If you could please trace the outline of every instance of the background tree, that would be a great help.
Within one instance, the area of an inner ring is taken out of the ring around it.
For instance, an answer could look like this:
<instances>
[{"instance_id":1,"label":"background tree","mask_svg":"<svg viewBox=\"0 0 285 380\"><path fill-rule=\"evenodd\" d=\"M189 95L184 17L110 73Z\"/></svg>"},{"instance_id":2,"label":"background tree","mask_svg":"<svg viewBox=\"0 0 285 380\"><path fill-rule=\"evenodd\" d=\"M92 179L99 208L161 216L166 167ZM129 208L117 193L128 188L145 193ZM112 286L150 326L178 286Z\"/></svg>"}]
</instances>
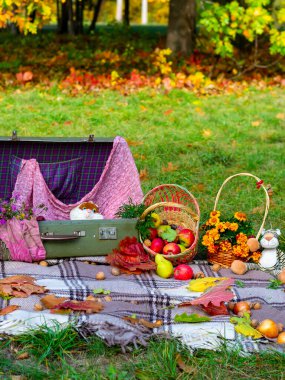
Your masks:
<instances>
[{"instance_id":1,"label":"background tree","mask_svg":"<svg viewBox=\"0 0 285 380\"><path fill-rule=\"evenodd\" d=\"M189 55L193 50L195 45L196 27L196 0L170 0L169 20L168 24L167 43L167 47L171 49L174 53L181 53L184 55Z\"/></svg>"}]
</instances>

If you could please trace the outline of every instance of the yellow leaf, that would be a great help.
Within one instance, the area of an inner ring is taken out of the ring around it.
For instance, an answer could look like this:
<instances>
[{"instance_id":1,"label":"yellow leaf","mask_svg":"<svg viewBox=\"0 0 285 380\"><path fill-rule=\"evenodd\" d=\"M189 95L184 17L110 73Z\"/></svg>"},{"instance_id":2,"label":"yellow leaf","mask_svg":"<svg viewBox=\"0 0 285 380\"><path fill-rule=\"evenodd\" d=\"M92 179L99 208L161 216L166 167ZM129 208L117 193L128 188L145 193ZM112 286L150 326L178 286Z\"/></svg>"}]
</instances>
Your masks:
<instances>
[{"instance_id":1,"label":"yellow leaf","mask_svg":"<svg viewBox=\"0 0 285 380\"><path fill-rule=\"evenodd\" d=\"M139 173L139 176L141 181L149 179L148 178L148 174L147 169L141 169Z\"/></svg>"},{"instance_id":2,"label":"yellow leaf","mask_svg":"<svg viewBox=\"0 0 285 380\"><path fill-rule=\"evenodd\" d=\"M218 278L214 277L204 277L206 278L201 278L193 280L191 280L188 287L187 288L188 290L196 292L203 292L209 288L214 286L218 284L220 282L227 279L227 278L222 277Z\"/></svg>"},{"instance_id":3,"label":"yellow leaf","mask_svg":"<svg viewBox=\"0 0 285 380\"><path fill-rule=\"evenodd\" d=\"M254 121L250 124L254 127L256 127L260 125L261 123L261 121L259 120L255 120L257 121Z\"/></svg>"},{"instance_id":4,"label":"yellow leaf","mask_svg":"<svg viewBox=\"0 0 285 380\"><path fill-rule=\"evenodd\" d=\"M243 335L248 337L252 337L253 339L257 339L262 337L262 334L258 331L248 324L239 324L235 326L236 333L237 332Z\"/></svg>"},{"instance_id":5,"label":"yellow leaf","mask_svg":"<svg viewBox=\"0 0 285 380\"><path fill-rule=\"evenodd\" d=\"M212 131L208 129L204 129L202 133L203 137L207 137L206 138L211 136L212 135Z\"/></svg>"},{"instance_id":6,"label":"yellow leaf","mask_svg":"<svg viewBox=\"0 0 285 380\"><path fill-rule=\"evenodd\" d=\"M281 119L279 120L284 120L285 118L285 113L278 113L276 116L276 118Z\"/></svg>"}]
</instances>

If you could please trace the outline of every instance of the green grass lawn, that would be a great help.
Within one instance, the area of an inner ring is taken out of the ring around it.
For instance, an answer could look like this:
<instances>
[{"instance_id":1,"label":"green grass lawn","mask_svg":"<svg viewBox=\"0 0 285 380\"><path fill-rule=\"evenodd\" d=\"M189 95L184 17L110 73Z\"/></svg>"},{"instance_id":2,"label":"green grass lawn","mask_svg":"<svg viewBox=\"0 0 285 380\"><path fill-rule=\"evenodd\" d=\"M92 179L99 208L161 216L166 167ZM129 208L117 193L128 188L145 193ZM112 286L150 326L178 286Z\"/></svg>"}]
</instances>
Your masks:
<instances>
[{"instance_id":1,"label":"green grass lawn","mask_svg":"<svg viewBox=\"0 0 285 380\"><path fill-rule=\"evenodd\" d=\"M203 98L199 98L189 92L178 90L165 94L158 94L149 90L138 92L126 97L117 92L104 91L97 94L71 97L54 88L47 92L39 89L13 90L0 94L0 135L10 136L13 130L17 130L19 136L56 136L61 137L94 135L107 137L119 135L127 138L141 176L144 193L160 183L176 183L186 187L194 194L199 203L203 222L213 207L216 194L224 180L229 176L241 172L250 172L263 179L266 184L270 183L274 191L266 227L279 228L285 232L284 208L285 200L285 157L284 153L285 133L285 91L277 88L260 91L252 89L240 94ZM142 380L169 379L282 379L285 361L284 354L271 353L242 357L236 352L229 353L225 348L220 352L199 350L192 355L175 341L152 341L146 349L139 349L123 356L118 348L108 348L97 337L86 343L75 336L67 341L61 337L62 345L52 348L42 343L42 339L32 338L2 342L2 353L0 357L0 378L10 379L12 375L22 375L29 379L106 379L113 380L138 379ZM220 210L230 214L236 211L246 211L253 221L257 232L263 214L264 194L256 189L255 181L251 179L236 178L224 189L219 206ZM15 347L31 354L30 358L24 361L16 360ZM176 356L179 351L188 366L184 371L177 366ZM42 351L50 350L44 359L36 354L40 346ZM55 335L45 342L54 340ZM58 365L55 358L60 358ZM200 250L199 257L204 254Z\"/></svg>"},{"instance_id":2,"label":"green grass lawn","mask_svg":"<svg viewBox=\"0 0 285 380\"><path fill-rule=\"evenodd\" d=\"M249 172L264 180L264 184L271 184L274 192L266 227L285 229L283 206L285 201L285 158L284 154L285 130L285 91L277 88L262 92L250 89L242 94L202 98L198 98L189 92L176 90L166 95L148 91L141 91L126 97L116 92L101 92L96 95L85 95L78 97L69 97L55 89L48 92L37 90L22 91L18 90L0 95L0 135L11 135L13 130L17 130L19 136L80 136L85 137L90 134L106 137L120 135L128 139L139 171L142 173L142 185L144 193L160 183L176 183L186 187L197 197L201 209L202 221L206 219L209 211L213 208L215 197L220 186L228 176L241 172ZM261 222L265 200L264 193L256 189L255 180L239 177L229 182L222 193L219 205L220 210L230 213L240 210L248 213L254 222L257 230Z\"/></svg>"}]
</instances>

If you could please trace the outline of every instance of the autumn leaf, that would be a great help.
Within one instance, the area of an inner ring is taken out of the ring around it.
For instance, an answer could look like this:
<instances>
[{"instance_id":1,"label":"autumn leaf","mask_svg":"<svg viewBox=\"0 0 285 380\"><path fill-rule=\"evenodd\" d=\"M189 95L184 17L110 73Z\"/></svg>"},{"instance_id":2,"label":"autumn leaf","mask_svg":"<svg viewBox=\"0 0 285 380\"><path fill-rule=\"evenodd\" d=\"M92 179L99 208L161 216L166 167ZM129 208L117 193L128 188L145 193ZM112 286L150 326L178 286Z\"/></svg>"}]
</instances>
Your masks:
<instances>
[{"instance_id":1,"label":"autumn leaf","mask_svg":"<svg viewBox=\"0 0 285 380\"><path fill-rule=\"evenodd\" d=\"M111 292L110 290L106 290L102 288L96 288L98 289L94 289L93 292L95 294L102 294L107 295L111 293Z\"/></svg>"},{"instance_id":2,"label":"autumn leaf","mask_svg":"<svg viewBox=\"0 0 285 380\"><path fill-rule=\"evenodd\" d=\"M52 309L63 302L67 300L67 298L65 297L57 297L53 294L49 294L44 297L41 298L41 302L46 309Z\"/></svg>"},{"instance_id":3,"label":"autumn leaf","mask_svg":"<svg viewBox=\"0 0 285 380\"><path fill-rule=\"evenodd\" d=\"M172 109L171 109L167 109L169 110L164 111L164 115L169 115L174 112L173 111Z\"/></svg>"},{"instance_id":4,"label":"autumn leaf","mask_svg":"<svg viewBox=\"0 0 285 380\"><path fill-rule=\"evenodd\" d=\"M42 294L46 292L45 286L40 286L35 284L35 280L32 276L18 275L14 276L8 277L0 280L0 292L1 296L8 297L26 298L32 294Z\"/></svg>"},{"instance_id":5,"label":"autumn leaf","mask_svg":"<svg viewBox=\"0 0 285 380\"><path fill-rule=\"evenodd\" d=\"M209 315L213 316L222 315L229 315L228 309L227 308L224 302L222 302L221 301L220 306L216 306L211 303L213 302L211 302L207 305L209 306L201 306L203 311L204 311Z\"/></svg>"},{"instance_id":6,"label":"autumn leaf","mask_svg":"<svg viewBox=\"0 0 285 380\"><path fill-rule=\"evenodd\" d=\"M248 313L244 313L244 317L234 317L230 318L230 322L234 324L235 324L235 328L236 332L243 335L248 337L252 337L253 339L257 339L262 338L262 334L251 326L250 316Z\"/></svg>"},{"instance_id":7,"label":"autumn leaf","mask_svg":"<svg viewBox=\"0 0 285 380\"><path fill-rule=\"evenodd\" d=\"M222 302L226 302L231 300L235 296L234 295L228 288L234 284L234 279L229 278L222 281L221 283L210 289L206 292L200 297L192 301L191 302L192 305L202 305L206 307L211 303L215 306L220 306Z\"/></svg>"},{"instance_id":8,"label":"autumn leaf","mask_svg":"<svg viewBox=\"0 0 285 380\"><path fill-rule=\"evenodd\" d=\"M148 178L148 173L147 169L141 169L139 173L139 177L141 181L147 180Z\"/></svg>"},{"instance_id":9,"label":"autumn leaf","mask_svg":"<svg viewBox=\"0 0 285 380\"><path fill-rule=\"evenodd\" d=\"M143 145L143 142L141 141L136 141L128 139L126 139L127 142L129 146L139 146Z\"/></svg>"},{"instance_id":10,"label":"autumn leaf","mask_svg":"<svg viewBox=\"0 0 285 380\"><path fill-rule=\"evenodd\" d=\"M208 307L210 303L215 306L221 306L221 303L224 302L230 301L234 296L234 294L230 291L226 289L234 284L234 279L228 278L230 279L223 280L222 282L210 289L199 297L191 301L187 301L179 304L178 307L191 306L195 305L198 306Z\"/></svg>"},{"instance_id":11,"label":"autumn leaf","mask_svg":"<svg viewBox=\"0 0 285 380\"><path fill-rule=\"evenodd\" d=\"M194 375L197 371L197 369L190 366L186 364L179 353L175 357L177 365L179 368L179 369L188 374L192 374Z\"/></svg>"},{"instance_id":12,"label":"autumn leaf","mask_svg":"<svg viewBox=\"0 0 285 380\"><path fill-rule=\"evenodd\" d=\"M123 319L131 323L132 324L138 324L143 325L143 326L151 329L156 328L157 328L163 325L163 321L162 320L158 320L154 322L151 322L146 320L142 318L138 318L129 316L124 316Z\"/></svg>"},{"instance_id":13,"label":"autumn leaf","mask_svg":"<svg viewBox=\"0 0 285 380\"><path fill-rule=\"evenodd\" d=\"M207 138L211 136L212 135L212 131L208 129L204 129L202 133L203 137Z\"/></svg>"},{"instance_id":14,"label":"autumn leaf","mask_svg":"<svg viewBox=\"0 0 285 380\"><path fill-rule=\"evenodd\" d=\"M167 167L162 167L162 171L165 172L172 172L177 170L178 168L179 167L175 165L171 162L168 162Z\"/></svg>"},{"instance_id":15,"label":"autumn leaf","mask_svg":"<svg viewBox=\"0 0 285 380\"><path fill-rule=\"evenodd\" d=\"M276 116L276 118L281 119L279 120L284 120L285 118L285 113L278 113Z\"/></svg>"},{"instance_id":16,"label":"autumn leaf","mask_svg":"<svg viewBox=\"0 0 285 380\"><path fill-rule=\"evenodd\" d=\"M181 323L193 323L206 322L211 321L211 318L194 313L192 314L188 314L184 312L185 313L183 313L174 317L174 322Z\"/></svg>"},{"instance_id":17,"label":"autumn leaf","mask_svg":"<svg viewBox=\"0 0 285 380\"><path fill-rule=\"evenodd\" d=\"M200 107L196 107L195 109L195 113L196 112L201 115L204 116L205 114L205 113Z\"/></svg>"},{"instance_id":18,"label":"autumn leaf","mask_svg":"<svg viewBox=\"0 0 285 380\"><path fill-rule=\"evenodd\" d=\"M257 121L254 121L250 124L254 127L256 127L260 125L261 123L261 121L259 120L255 120Z\"/></svg>"},{"instance_id":19,"label":"autumn leaf","mask_svg":"<svg viewBox=\"0 0 285 380\"><path fill-rule=\"evenodd\" d=\"M66 310L80 311L84 311L87 313L96 313L101 311L104 307L100 302L96 301L88 300L83 301L69 300L64 301L64 302L57 305L52 309L51 310L52 313L56 313L58 309L59 310Z\"/></svg>"},{"instance_id":20,"label":"autumn leaf","mask_svg":"<svg viewBox=\"0 0 285 380\"><path fill-rule=\"evenodd\" d=\"M203 277L205 278L201 278L193 280L190 281L188 286L187 289L191 291L198 292L203 292L209 288L214 286L218 284L220 282L227 279L226 277Z\"/></svg>"},{"instance_id":21,"label":"autumn leaf","mask_svg":"<svg viewBox=\"0 0 285 380\"><path fill-rule=\"evenodd\" d=\"M5 307L0 311L0 315L3 316L13 312L14 311L20 308L20 306L18 305L10 305Z\"/></svg>"}]
</instances>

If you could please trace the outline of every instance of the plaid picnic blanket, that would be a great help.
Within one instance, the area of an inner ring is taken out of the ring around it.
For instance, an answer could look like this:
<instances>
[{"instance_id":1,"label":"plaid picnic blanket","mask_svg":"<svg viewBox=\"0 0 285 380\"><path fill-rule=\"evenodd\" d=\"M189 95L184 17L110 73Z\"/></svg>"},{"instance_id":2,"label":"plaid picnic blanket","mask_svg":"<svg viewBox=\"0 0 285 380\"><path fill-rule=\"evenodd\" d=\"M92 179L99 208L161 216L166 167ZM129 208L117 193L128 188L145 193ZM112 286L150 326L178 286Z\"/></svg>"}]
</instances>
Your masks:
<instances>
[{"instance_id":1,"label":"plaid picnic blanket","mask_svg":"<svg viewBox=\"0 0 285 380\"><path fill-rule=\"evenodd\" d=\"M46 286L56 296L79 300L85 299L88 295L92 295L94 289L103 288L110 291L111 301L107 302L104 295L98 295L102 300L105 310L96 314L82 314L76 317L75 323L78 331L84 336L95 334L104 339L109 345L120 344L123 350L132 345L145 344L151 335L158 334L177 337L192 350L198 348L217 349L225 339L233 345L237 345L245 352L258 352L265 349L284 350L282 346L262 339L257 341L242 336L236 333L227 316L212 317L211 322L195 323L175 323L174 318L176 314L197 312L203 316L203 312L195 307L179 308L170 308L181 302L191 300L201 295L187 290L188 281L177 281L173 279L162 279L154 273L144 273L140 275L128 275L112 276L111 267L103 263L91 264L92 260L99 258L90 258L55 260L51 260L48 268L36 264L7 261L0 262L0 274L2 278L19 274L32 275L36 280L37 284ZM245 300L262 303L262 310L253 310L253 317L259 320L271 318L278 322L285 324L285 297L284 288L276 289L268 289L269 280L273 276L261 271L250 271L242 276L235 275L228 270L222 269L218 273L212 272L211 268L205 261L191 263L194 272L202 271L206 276L221 277L230 277L238 279L244 283L244 287L233 286L233 290L236 301ZM19 309L10 314L0 317L0 333L18 334L44 323L51 324L55 320L63 324L74 321L75 315L60 315L50 314L49 310L34 311L34 304L39 303L40 295L33 295L27 298L14 298L7 301L0 299L0 308L12 304L20 305ZM150 321L163 320L163 326L152 330L143 326L133 325L121 318L133 315ZM94 278L99 271L103 271L107 279L99 281Z\"/></svg>"}]
</instances>

